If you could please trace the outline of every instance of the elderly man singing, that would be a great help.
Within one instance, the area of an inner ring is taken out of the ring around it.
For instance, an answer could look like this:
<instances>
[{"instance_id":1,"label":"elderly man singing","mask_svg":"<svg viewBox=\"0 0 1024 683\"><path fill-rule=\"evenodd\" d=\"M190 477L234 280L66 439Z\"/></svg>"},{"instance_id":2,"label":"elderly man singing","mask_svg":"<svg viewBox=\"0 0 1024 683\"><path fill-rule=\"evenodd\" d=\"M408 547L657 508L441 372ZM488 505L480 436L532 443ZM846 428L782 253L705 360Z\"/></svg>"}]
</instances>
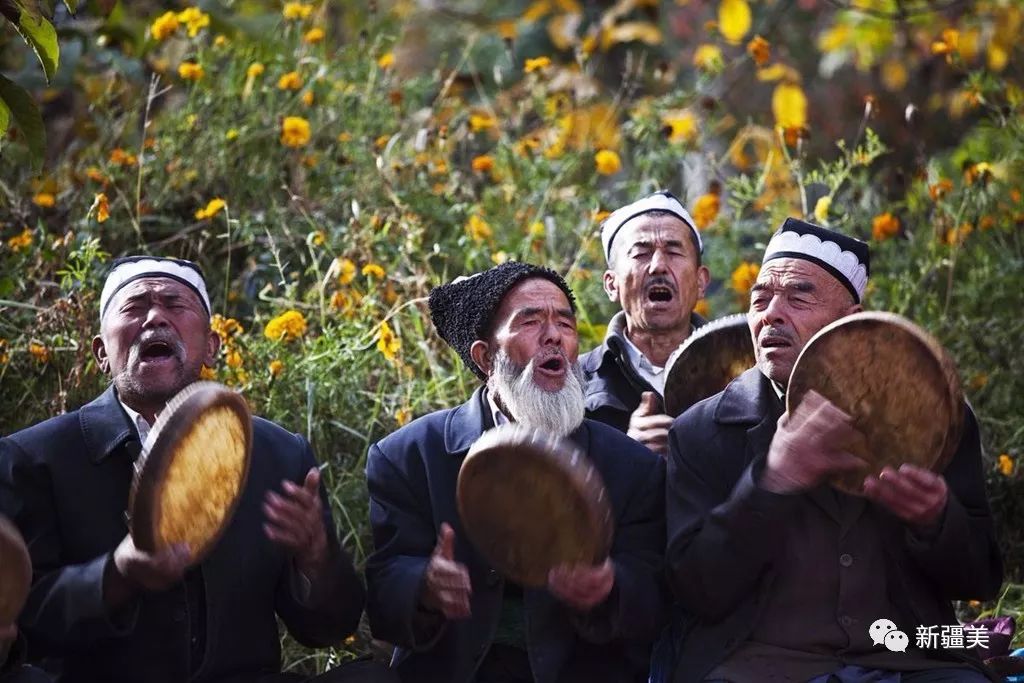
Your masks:
<instances>
[{"instance_id":1,"label":"elderly man singing","mask_svg":"<svg viewBox=\"0 0 1024 683\"><path fill-rule=\"evenodd\" d=\"M97 364L111 379L111 386L91 403L0 440L0 512L11 516L27 542L35 576L19 625L27 637L31 660L42 662L63 681L303 681L297 674L282 674L277 616L297 640L312 647L338 643L357 628L366 593L348 555L339 544L310 444L303 438L259 417L253 420L253 456L246 484L233 520L203 562L191 567L189 547L181 545L152 554L136 547L124 521L135 459L155 419L170 398L199 378L203 364L214 365L220 340L210 327L210 301L201 270L189 261L143 256L115 260L100 296L100 332L92 341ZM373 671L333 670L331 680L377 680Z\"/></svg>"},{"instance_id":2,"label":"elderly man singing","mask_svg":"<svg viewBox=\"0 0 1024 683\"><path fill-rule=\"evenodd\" d=\"M865 463L850 450L863 436L837 406L812 391L792 414L784 413L784 392L799 354L814 334L829 323L860 310L870 268L868 246L843 234L790 218L769 242L750 300L748 319L758 362L719 393L686 411L671 427L667 486L668 562L671 587L692 621L683 640L674 681L779 681L913 683L985 681L977 656L964 649L919 649L914 641L917 626L956 625L951 599L991 599L1000 588L1002 569L984 488L977 421L966 405L963 435L952 461L940 475L908 464L865 478L862 498L829 487L831 477L864 469ZM894 624L910 641L906 651L884 647L871 629L881 618Z\"/></svg>"},{"instance_id":3,"label":"elderly man singing","mask_svg":"<svg viewBox=\"0 0 1024 683\"><path fill-rule=\"evenodd\" d=\"M657 633L664 597L660 587L664 472L662 460L616 430L584 418L583 393L577 358L575 303L567 284L554 271L522 263L510 262L435 289L430 296L430 313L440 336L451 345L483 383L463 405L424 416L369 448L367 474L375 551L367 562L368 614L374 635L397 645L394 662L403 681L450 683L646 681L650 642ZM461 463L472 445L486 429L511 421L571 439L586 452L606 485L615 520L615 532L610 557L596 564L553 569L544 589L525 588L506 579L491 567L467 538L456 505L456 484Z\"/></svg>"},{"instance_id":4,"label":"elderly man singing","mask_svg":"<svg viewBox=\"0 0 1024 683\"><path fill-rule=\"evenodd\" d=\"M709 270L702 263L703 242L693 220L678 200L668 192L658 192L616 210L602 223L601 236L608 267L604 275L604 289L608 297L623 309L610 320L604 343L581 357L580 362L587 378L586 403L588 417L612 425L663 456L667 451L667 435L672 418L664 414L663 400L666 377L682 343L706 321L693 312L697 300L703 296L709 281Z\"/></svg>"}]
</instances>

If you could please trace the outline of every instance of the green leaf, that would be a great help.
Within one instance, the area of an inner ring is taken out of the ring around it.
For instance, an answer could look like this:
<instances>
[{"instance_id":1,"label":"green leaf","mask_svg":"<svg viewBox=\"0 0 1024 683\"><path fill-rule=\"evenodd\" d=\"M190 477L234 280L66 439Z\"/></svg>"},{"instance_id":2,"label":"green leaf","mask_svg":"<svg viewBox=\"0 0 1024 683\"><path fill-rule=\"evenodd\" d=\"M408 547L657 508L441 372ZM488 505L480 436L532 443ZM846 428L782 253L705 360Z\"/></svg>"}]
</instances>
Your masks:
<instances>
[{"instance_id":1,"label":"green leaf","mask_svg":"<svg viewBox=\"0 0 1024 683\"><path fill-rule=\"evenodd\" d=\"M36 54L43 68L48 83L56 72L59 60L59 50L56 31L53 26L37 9L30 10L22 3L18 20L14 23L15 27L24 39L32 48Z\"/></svg>"},{"instance_id":2,"label":"green leaf","mask_svg":"<svg viewBox=\"0 0 1024 683\"><path fill-rule=\"evenodd\" d=\"M64 0L64 3L68 10L72 15L76 13L78 5L78 0Z\"/></svg>"},{"instance_id":3,"label":"green leaf","mask_svg":"<svg viewBox=\"0 0 1024 683\"><path fill-rule=\"evenodd\" d=\"M5 132L11 116L17 127L24 136L30 151L34 166L38 169L42 164L45 154L45 129L40 111L30 94L25 89L6 78L0 75L0 132Z\"/></svg>"}]
</instances>

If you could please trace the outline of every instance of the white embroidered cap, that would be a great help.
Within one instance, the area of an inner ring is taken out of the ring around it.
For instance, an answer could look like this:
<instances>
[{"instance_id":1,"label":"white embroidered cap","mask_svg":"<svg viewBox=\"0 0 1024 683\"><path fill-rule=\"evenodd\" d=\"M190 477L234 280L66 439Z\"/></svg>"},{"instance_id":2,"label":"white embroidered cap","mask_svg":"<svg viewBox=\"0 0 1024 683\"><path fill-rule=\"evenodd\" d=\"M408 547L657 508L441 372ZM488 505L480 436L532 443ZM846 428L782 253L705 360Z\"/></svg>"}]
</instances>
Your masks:
<instances>
[{"instance_id":1,"label":"white embroidered cap","mask_svg":"<svg viewBox=\"0 0 1024 683\"><path fill-rule=\"evenodd\" d=\"M100 298L100 316L101 320L114 295L125 286L138 279L160 277L176 280L188 287L197 295L203 304L207 314L211 314L211 306L203 274L199 266L190 261L163 257L141 256L133 256L116 259L113 263L104 283Z\"/></svg>"},{"instance_id":2,"label":"white embroidered cap","mask_svg":"<svg viewBox=\"0 0 1024 683\"><path fill-rule=\"evenodd\" d=\"M660 191L618 209L609 215L601 225L601 234L602 244L606 260L610 260L611 246L615 237L625 224L631 220L652 211L663 211L673 214L685 223L691 230L695 244L699 253L703 254L703 245L701 237L692 218L677 198L668 191Z\"/></svg>"},{"instance_id":3,"label":"white embroidered cap","mask_svg":"<svg viewBox=\"0 0 1024 683\"><path fill-rule=\"evenodd\" d=\"M777 258L797 258L812 262L829 272L849 290L857 303L861 302L868 280L870 264L870 254L868 245L862 241L798 219L788 218L780 229L773 235L766 249L762 264Z\"/></svg>"}]
</instances>

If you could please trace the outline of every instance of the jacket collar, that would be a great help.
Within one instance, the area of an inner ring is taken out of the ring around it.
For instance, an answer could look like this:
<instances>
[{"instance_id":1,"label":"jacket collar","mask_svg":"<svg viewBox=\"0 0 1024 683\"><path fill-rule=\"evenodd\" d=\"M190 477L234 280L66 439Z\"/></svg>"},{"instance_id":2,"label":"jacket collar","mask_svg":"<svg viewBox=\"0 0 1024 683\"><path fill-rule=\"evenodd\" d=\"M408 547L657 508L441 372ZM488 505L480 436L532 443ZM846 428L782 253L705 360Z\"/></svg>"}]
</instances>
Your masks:
<instances>
[{"instance_id":1,"label":"jacket collar","mask_svg":"<svg viewBox=\"0 0 1024 683\"><path fill-rule=\"evenodd\" d=\"M138 441L138 436L127 415L120 405L113 384L103 394L81 408L79 412L81 429L86 446L94 462L101 462L120 446L131 440Z\"/></svg>"},{"instance_id":2,"label":"jacket collar","mask_svg":"<svg viewBox=\"0 0 1024 683\"><path fill-rule=\"evenodd\" d=\"M625 312L620 310L612 318L609 322L604 340L597 358L597 366L592 370L596 370L608 363L615 363L617 358L622 357L628 361L628 352L624 346L628 343L625 336L626 324ZM690 321L693 331L707 324L707 320L696 313L691 313Z\"/></svg>"},{"instance_id":3,"label":"jacket collar","mask_svg":"<svg viewBox=\"0 0 1024 683\"><path fill-rule=\"evenodd\" d=\"M489 416L489 410L488 403L484 394L485 386L479 386L468 401L451 411L446 418L444 434L445 449L448 453L457 454L466 452L481 435L485 429L491 426L492 420Z\"/></svg>"},{"instance_id":4,"label":"jacket collar","mask_svg":"<svg viewBox=\"0 0 1024 683\"><path fill-rule=\"evenodd\" d=\"M768 378L755 366L747 370L729 384L726 387L715 411L715 422L728 424L759 423L767 415L781 415L783 408Z\"/></svg>"}]
</instances>

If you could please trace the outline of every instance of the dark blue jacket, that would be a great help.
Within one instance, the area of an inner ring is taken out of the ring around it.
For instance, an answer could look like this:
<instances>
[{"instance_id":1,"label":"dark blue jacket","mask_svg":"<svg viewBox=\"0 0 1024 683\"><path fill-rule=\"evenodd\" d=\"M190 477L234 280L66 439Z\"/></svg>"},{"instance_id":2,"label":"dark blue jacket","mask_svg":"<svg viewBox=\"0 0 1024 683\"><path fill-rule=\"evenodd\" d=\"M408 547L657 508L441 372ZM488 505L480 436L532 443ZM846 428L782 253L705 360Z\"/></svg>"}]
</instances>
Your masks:
<instances>
[{"instance_id":1,"label":"dark blue jacket","mask_svg":"<svg viewBox=\"0 0 1024 683\"><path fill-rule=\"evenodd\" d=\"M266 490L280 491L283 478L300 484L315 461L307 440L262 419L253 419L253 455L247 483L233 520L196 575L205 595L202 622L206 645L201 668L190 678L191 625L196 623L183 582L162 593L144 593L117 614L109 614L102 599L103 572L127 530L125 514L135 459L141 449L136 431L111 388L86 406L0 439L0 511L13 519L25 538L35 570L33 584L19 623L29 642L31 660L45 659L63 670L62 681L207 681L281 670L277 614L301 643L315 647L338 643L357 628L366 593L348 555L333 543L330 595L316 596L312 606L302 606L293 595L293 563L284 549L265 538L262 506ZM329 540L335 536L324 490L320 488Z\"/></svg>"},{"instance_id":2,"label":"dark blue jacket","mask_svg":"<svg viewBox=\"0 0 1024 683\"><path fill-rule=\"evenodd\" d=\"M403 681L468 683L486 654L497 627L505 580L470 545L457 513L455 489L460 466L471 445L491 423L485 394L478 389L466 404L420 418L369 448L367 474L375 549L367 564L368 602L367 611L374 636L397 645L395 663ZM664 603L661 575L664 537L663 460L611 427L587 420L571 437L589 456L606 484L616 523L612 554L616 575L615 586L607 601L586 615L575 614L544 590L524 589L528 652L537 683L562 683L573 680L610 681L646 680L650 641L658 634ZM456 535L455 558L467 566L472 581L471 618L426 629L419 622L418 602L425 571L443 521L452 526Z\"/></svg>"},{"instance_id":3,"label":"dark blue jacket","mask_svg":"<svg viewBox=\"0 0 1024 683\"><path fill-rule=\"evenodd\" d=\"M674 683L700 681L742 643L751 632L779 567L773 566L774 551L784 543L787 519L797 496L778 495L756 487L755 481L769 450L782 408L768 379L754 367L729 384L724 391L695 405L676 419L670 431L667 481L668 565L670 583L680 605L691 615L679 654ZM950 493L940 531L929 543L917 539L895 517L879 514L881 538L889 564L879 568L899 590L889 595L895 605L921 625L957 624L950 599L990 599L998 593L1002 578L1002 566L985 492L978 427L973 413L965 406L965 429L955 456L943 473ZM835 557L806 557L806 563L833 563ZM956 657L958 650L935 651L936 659ZM811 617L794 614L794 623L811 623Z\"/></svg>"}]
</instances>

